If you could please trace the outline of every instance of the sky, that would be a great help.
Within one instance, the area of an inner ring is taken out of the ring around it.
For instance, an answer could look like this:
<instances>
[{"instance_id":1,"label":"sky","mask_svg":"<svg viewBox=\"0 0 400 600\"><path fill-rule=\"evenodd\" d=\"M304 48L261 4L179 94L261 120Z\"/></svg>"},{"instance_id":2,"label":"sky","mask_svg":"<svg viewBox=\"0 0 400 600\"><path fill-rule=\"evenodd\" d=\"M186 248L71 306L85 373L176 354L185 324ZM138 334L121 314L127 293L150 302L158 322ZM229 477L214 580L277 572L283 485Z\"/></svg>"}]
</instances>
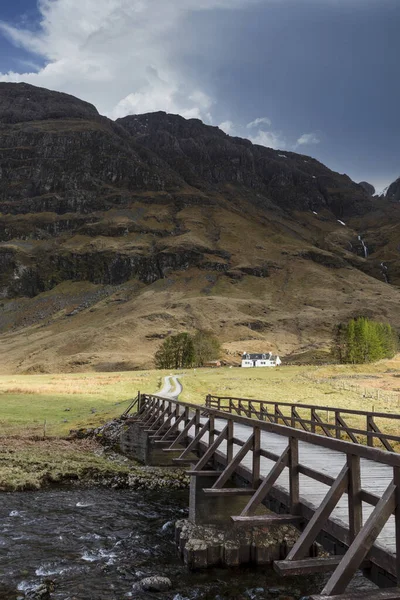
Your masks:
<instances>
[{"instance_id":1,"label":"sky","mask_svg":"<svg viewBox=\"0 0 400 600\"><path fill-rule=\"evenodd\" d=\"M399 139L400 135L400 79L398 75L400 52L400 0L2 0L0 7L0 81L25 82L75 95L94 104L102 114L115 118L131 114L162 110L217 125L227 133L251 139L254 143L313 156L334 170L347 174L356 181L368 180L380 191L400 175Z\"/></svg>"}]
</instances>

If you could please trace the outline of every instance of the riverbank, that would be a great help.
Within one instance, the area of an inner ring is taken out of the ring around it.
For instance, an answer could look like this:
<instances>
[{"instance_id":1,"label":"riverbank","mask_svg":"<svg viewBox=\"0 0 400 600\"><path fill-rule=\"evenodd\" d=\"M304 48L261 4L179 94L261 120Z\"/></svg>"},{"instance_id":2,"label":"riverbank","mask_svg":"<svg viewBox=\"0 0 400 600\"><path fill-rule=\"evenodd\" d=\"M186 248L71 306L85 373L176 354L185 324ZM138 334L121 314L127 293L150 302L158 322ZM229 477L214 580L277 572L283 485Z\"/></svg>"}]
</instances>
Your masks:
<instances>
[{"instance_id":1,"label":"riverbank","mask_svg":"<svg viewBox=\"0 0 400 600\"><path fill-rule=\"evenodd\" d=\"M105 448L93 439L32 439L13 437L1 437L0 442L0 492L36 490L58 486L96 486L116 488L131 488L135 490L160 490L164 489L175 490L186 489L190 481L183 470L141 466L137 463Z\"/></svg>"}]
</instances>

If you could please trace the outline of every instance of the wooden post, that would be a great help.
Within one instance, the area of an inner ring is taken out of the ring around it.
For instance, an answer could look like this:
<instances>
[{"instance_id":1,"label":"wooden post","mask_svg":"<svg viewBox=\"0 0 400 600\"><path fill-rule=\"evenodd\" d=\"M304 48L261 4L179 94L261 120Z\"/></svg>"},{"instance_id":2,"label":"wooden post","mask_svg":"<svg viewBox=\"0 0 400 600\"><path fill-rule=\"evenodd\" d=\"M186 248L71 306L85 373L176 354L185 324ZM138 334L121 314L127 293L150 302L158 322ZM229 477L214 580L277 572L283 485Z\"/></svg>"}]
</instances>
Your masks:
<instances>
[{"instance_id":1,"label":"wooden post","mask_svg":"<svg viewBox=\"0 0 400 600\"><path fill-rule=\"evenodd\" d=\"M200 429L201 424L200 417L200 410L198 409L196 409L195 416L195 435L197 435Z\"/></svg>"},{"instance_id":2,"label":"wooden post","mask_svg":"<svg viewBox=\"0 0 400 600\"><path fill-rule=\"evenodd\" d=\"M337 439L341 439L341 432L339 428L340 426L340 411L335 410L335 425L336 429L335 430L335 434Z\"/></svg>"},{"instance_id":3,"label":"wooden post","mask_svg":"<svg viewBox=\"0 0 400 600\"><path fill-rule=\"evenodd\" d=\"M215 425L215 420L214 415L209 415L210 426L209 437L209 443L210 447L212 445L214 441Z\"/></svg>"},{"instance_id":4,"label":"wooden post","mask_svg":"<svg viewBox=\"0 0 400 600\"><path fill-rule=\"evenodd\" d=\"M299 469L298 442L297 438L289 438L289 475L290 497L290 513L293 515L297 515L299 512Z\"/></svg>"},{"instance_id":5,"label":"wooden post","mask_svg":"<svg viewBox=\"0 0 400 600\"><path fill-rule=\"evenodd\" d=\"M253 452L252 475L252 481L253 489L256 489L260 483L260 464L261 436L261 432L259 428L255 426L254 431Z\"/></svg>"},{"instance_id":6,"label":"wooden post","mask_svg":"<svg viewBox=\"0 0 400 600\"><path fill-rule=\"evenodd\" d=\"M400 467L394 467L393 471L394 475L393 482L396 486L395 499L396 504L395 513L395 530L396 552L396 563L397 585L400 586Z\"/></svg>"},{"instance_id":7,"label":"wooden post","mask_svg":"<svg viewBox=\"0 0 400 600\"><path fill-rule=\"evenodd\" d=\"M230 419L228 419L227 423L228 427L227 436L227 464L228 464L232 461L233 457L233 442L234 426L234 422Z\"/></svg>"},{"instance_id":8,"label":"wooden post","mask_svg":"<svg viewBox=\"0 0 400 600\"><path fill-rule=\"evenodd\" d=\"M295 416L296 411L295 406L292 406L291 409L291 427L296 428L296 414Z\"/></svg>"},{"instance_id":9,"label":"wooden post","mask_svg":"<svg viewBox=\"0 0 400 600\"><path fill-rule=\"evenodd\" d=\"M313 407L311 410L311 419L310 419L312 423L311 424L311 432L314 433L316 432L316 428L315 423L317 421L315 409Z\"/></svg>"},{"instance_id":10,"label":"wooden post","mask_svg":"<svg viewBox=\"0 0 400 600\"><path fill-rule=\"evenodd\" d=\"M366 431L372 433L373 433L374 430L372 425L373 423L373 416L369 414L368 414L366 418ZM367 435L367 445L371 447L375 446L374 445L374 441L373 436L371 436Z\"/></svg>"},{"instance_id":11,"label":"wooden post","mask_svg":"<svg viewBox=\"0 0 400 600\"><path fill-rule=\"evenodd\" d=\"M275 404L275 423L278 424L279 422L279 408L278 404Z\"/></svg>"},{"instance_id":12,"label":"wooden post","mask_svg":"<svg viewBox=\"0 0 400 600\"><path fill-rule=\"evenodd\" d=\"M361 529L362 525L362 513L361 490L360 461L360 457L353 455L347 455L347 464L349 468L348 495L349 525L349 532L350 542L351 544Z\"/></svg>"}]
</instances>

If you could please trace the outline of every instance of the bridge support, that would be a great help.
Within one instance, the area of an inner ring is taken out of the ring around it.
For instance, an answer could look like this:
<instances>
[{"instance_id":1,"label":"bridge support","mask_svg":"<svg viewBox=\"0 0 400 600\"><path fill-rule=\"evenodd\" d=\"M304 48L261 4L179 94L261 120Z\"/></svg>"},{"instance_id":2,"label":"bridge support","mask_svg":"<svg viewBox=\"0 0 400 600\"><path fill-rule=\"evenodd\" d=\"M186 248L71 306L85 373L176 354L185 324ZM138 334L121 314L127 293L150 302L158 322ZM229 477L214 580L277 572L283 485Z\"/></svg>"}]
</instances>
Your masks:
<instances>
[{"instance_id":1,"label":"bridge support","mask_svg":"<svg viewBox=\"0 0 400 600\"><path fill-rule=\"evenodd\" d=\"M182 452L182 447L166 452L163 449L170 447L170 442L163 442L159 440L154 440L152 437L153 430L149 427L143 425L141 421L132 419L126 421L125 426L120 438L120 448L122 453L148 466L161 466L176 467L174 460L180 456Z\"/></svg>"},{"instance_id":2,"label":"bridge support","mask_svg":"<svg viewBox=\"0 0 400 600\"><path fill-rule=\"evenodd\" d=\"M191 476L190 483L189 520L197 525L216 525L222 527L232 526L231 515L239 515L245 507L252 492L253 491L243 487L242 493L222 493L215 495L211 495L206 492L213 486L220 473L216 471L204 471ZM228 489L226 492L232 491Z\"/></svg>"}]
</instances>

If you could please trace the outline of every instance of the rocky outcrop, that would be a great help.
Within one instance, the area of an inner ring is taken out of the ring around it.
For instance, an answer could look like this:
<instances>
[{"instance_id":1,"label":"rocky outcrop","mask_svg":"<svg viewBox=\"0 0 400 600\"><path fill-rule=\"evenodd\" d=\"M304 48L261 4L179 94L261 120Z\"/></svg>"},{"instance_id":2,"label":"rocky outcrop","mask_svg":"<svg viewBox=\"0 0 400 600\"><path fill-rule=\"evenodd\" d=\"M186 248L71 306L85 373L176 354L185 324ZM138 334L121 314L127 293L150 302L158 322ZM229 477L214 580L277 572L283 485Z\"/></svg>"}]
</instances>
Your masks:
<instances>
[{"instance_id":1,"label":"rocky outcrop","mask_svg":"<svg viewBox=\"0 0 400 600\"><path fill-rule=\"evenodd\" d=\"M0 123L12 124L33 121L56 119L76 118L81 119L94 118L99 116L97 109L92 105L68 94L52 91L23 83L10 84L0 82Z\"/></svg>"},{"instance_id":2,"label":"rocky outcrop","mask_svg":"<svg viewBox=\"0 0 400 600\"><path fill-rule=\"evenodd\" d=\"M332 172L315 159L291 152L282 152L252 144L249 140L229 136L218 128L205 125L197 119L186 120L180 116L158 112L142 115L128 116L116 121L128 130L137 142L147 147L163 159L190 185L207 190L216 185L227 184L239 185L264 194L280 207L292 210L319 210L326 208L332 211L337 217L353 215L365 212L369 205L369 193L353 182L347 176Z\"/></svg>"},{"instance_id":3,"label":"rocky outcrop","mask_svg":"<svg viewBox=\"0 0 400 600\"><path fill-rule=\"evenodd\" d=\"M358 184L366 191L366 192L368 195L373 196L375 193L375 187L371 184L365 181L363 181Z\"/></svg>"},{"instance_id":4,"label":"rocky outcrop","mask_svg":"<svg viewBox=\"0 0 400 600\"><path fill-rule=\"evenodd\" d=\"M390 185L388 189L386 194L386 198L391 201L400 202L400 178L397 179L397 180Z\"/></svg>"}]
</instances>

